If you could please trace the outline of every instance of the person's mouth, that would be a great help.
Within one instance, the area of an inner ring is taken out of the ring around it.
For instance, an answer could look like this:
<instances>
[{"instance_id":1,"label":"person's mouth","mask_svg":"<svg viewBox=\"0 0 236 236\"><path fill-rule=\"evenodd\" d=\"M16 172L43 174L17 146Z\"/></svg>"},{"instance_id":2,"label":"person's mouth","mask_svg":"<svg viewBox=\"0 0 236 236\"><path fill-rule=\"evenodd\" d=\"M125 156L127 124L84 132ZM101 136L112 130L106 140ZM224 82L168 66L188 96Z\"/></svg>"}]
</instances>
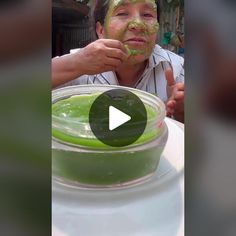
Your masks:
<instances>
[{"instance_id":1,"label":"person's mouth","mask_svg":"<svg viewBox=\"0 0 236 236\"><path fill-rule=\"evenodd\" d=\"M146 43L146 39L145 39L141 37L133 37L135 38L131 38L124 41L125 44L136 46L141 46L145 44Z\"/></svg>"}]
</instances>

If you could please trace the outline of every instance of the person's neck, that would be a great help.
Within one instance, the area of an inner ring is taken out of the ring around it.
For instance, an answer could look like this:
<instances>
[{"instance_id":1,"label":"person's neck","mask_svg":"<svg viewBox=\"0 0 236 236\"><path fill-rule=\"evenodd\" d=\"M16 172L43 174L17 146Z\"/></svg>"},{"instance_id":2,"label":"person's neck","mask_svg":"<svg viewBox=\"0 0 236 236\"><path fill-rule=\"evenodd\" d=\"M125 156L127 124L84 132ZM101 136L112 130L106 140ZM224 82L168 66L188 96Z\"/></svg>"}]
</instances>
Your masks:
<instances>
[{"instance_id":1,"label":"person's neck","mask_svg":"<svg viewBox=\"0 0 236 236\"><path fill-rule=\"evenodd\" d=\"M147 61L146 61L139 64L131 65L124 64L119 67L116 71L117 78L119 82L120 85L124 86L133 87L136 83L144 71L147 63Z\"/></svg>"}]
</instances>

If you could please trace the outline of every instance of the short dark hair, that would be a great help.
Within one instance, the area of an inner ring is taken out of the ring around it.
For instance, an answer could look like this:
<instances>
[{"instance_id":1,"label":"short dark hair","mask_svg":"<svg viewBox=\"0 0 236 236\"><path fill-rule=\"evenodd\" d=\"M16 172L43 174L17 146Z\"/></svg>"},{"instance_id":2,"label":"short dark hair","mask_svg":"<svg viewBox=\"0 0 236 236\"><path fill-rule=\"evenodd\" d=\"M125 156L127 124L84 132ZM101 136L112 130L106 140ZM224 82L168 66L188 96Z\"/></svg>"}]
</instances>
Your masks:
<instances>
[{"instance_id":1,"label":"short dark hair","mask_svg":"<svg viewBox=\"0 0 236 236\"><path fill-rule=\"evenodd\" d=\"M109 1L111 0L94 0L94 6L93 15L94 23L100 22L103 26L104 24L105 19L109 6ZM157 19L159 23L160 17L160 6L159 1L161 0L155 0L155 2L157 6Z\"/></svg>"}]
</instances>

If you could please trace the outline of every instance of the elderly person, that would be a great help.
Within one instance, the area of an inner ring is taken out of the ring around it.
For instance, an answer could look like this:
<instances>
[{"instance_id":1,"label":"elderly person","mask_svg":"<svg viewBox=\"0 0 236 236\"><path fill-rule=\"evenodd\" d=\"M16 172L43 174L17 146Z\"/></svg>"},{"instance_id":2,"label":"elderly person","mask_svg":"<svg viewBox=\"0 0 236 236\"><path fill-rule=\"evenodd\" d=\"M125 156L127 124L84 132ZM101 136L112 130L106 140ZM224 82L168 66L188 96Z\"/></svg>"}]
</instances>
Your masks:
<instances>
[{"instance_id":1,"label":"elderly person","mask_svg":"<svg viewBox=\"0 0 236 236\"><path fill-rule=\"evenodd\" d=\"M156 42L157 35L159 27L158 21L159 15L159 6L157 2L153 0L141 0L137 1L127 0L96 0L93 12L96 34L98 39L83 48L72 50L70 54L57 57L52 59L52 83L53 87L85 84L105 84L118 85L132 87L143 90L157 95L165 102L167 110L167 115L171 116L180 121L184 122L184 79L183 58L167 50L162 49Z\"/></svg>"}]
</instances>

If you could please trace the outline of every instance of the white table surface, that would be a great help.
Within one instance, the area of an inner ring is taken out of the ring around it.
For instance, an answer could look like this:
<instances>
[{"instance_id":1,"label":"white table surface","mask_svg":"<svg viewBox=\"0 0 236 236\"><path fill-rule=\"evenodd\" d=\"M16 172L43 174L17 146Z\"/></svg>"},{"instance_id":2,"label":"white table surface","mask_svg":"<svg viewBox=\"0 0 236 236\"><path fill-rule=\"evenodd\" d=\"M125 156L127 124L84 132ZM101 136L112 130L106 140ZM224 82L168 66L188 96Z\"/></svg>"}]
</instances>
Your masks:
<instances>
[{"instance_id":1,"label":"white table surface","mask_svg":"<svg viewBox=\"0 0 236 236\"><path fill-rule=\"evenodd\" d=\"M52 235L55 236L149 236L184 236L184 125L167 117L165 121L168 127L169 133L168 141L164 150L157 170L152 178L147 182L137 186L125 189L117 190L93 190L71 189L52 183Z\"/></svg>"}]
</instances>

